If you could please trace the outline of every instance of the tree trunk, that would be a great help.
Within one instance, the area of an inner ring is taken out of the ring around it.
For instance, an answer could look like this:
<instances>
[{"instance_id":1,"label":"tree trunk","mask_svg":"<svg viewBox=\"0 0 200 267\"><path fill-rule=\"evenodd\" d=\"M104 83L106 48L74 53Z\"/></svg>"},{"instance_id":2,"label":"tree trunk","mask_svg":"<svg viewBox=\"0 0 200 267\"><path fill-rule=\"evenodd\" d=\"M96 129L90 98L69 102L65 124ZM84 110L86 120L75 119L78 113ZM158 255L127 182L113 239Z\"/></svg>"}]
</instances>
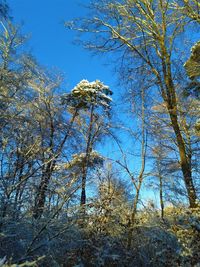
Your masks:
<instances>
[{"instance_id":1,"label":"tree trunk","mask_svg":"<svg viewBox=\"0 0 200 267\"><path fill-rule=\"evenodd\" d=\"M164 220L164 208L163 193L163 178L160 172L159 173L159 185L160 195L159 193L160 201L161 215L161 219Z\"/></svg>"},{"instance_id":2,"label":"tree trunk","mask_svg":"<svg viewBox=\"0 0 200 267\"><path fill-rule=\"evenodd\" d=\"M145 168L146 158L147 134L145 130L145 95L144 88L142 88L141 96L142 100L142 108L141 121L142 133L141 152L141 167L140 172L138 178L138 184L134 187L136 187L136 195L133 202L133 206L131 214L130 223L130 228L128 232L128 249L130 249L131 248L133 232L133 227L135 223L135 217L136 215L139 198L141 187L142 185Z\"/></svg>"},{"instance_id":3,"label":"tree trunk","mask_svg":"<svg viewBox=\"0 0 200 267\"><path fill-rule=\"evenodd\" d=\"M178 122L177 116L178 115L174 114L173 110L169 109L168 110L169 112L172 125L173 128L175 133L179 151L181 168L183 175L188 197L190 208L195 208L197 204L196 202L197 198L196 194L195 189L192 178L191 164L191 160L187 155L184 141L182 137Z\"/></svg>"},{"instance_id":4,"label":"tree trunk","mask_svg":"<svg viewBox=\"0 0 200 267\"><path fill-rule=\"evenodd\" d=\"M44 173L43 173L41 181L39 186L37 195L36 197L34 210L33 215L34 218L37 219L42 215L44 208L46 196L46 193L51 176L53 169L52 162L51 162L49 163L48 163Z\"/></svg>"},{"instance_id":5,"label":"tree trunk","mask_svg":"<svg viewBox=\"0 0 200 267\"><path fill-rule=\"evenodd\" d=\"M174 84L172 75L171 66L170 56L166 54L166 49L162 49L164 50L163 55L163 63L166 67L163 71L165 83L167 107L173 129L175 134L179 152L181 168L187 192L190 208L195 208L197 203L196 202L197 198L192 178L191 159L191 155L187 153L184 140L179 126L177 108L177 103L176 92Z\"/></svg>"},{"instance_id":6,"label":"tree trunk","mask_svg":"<svg viewBox=\"0 0 200 267\"><path fill-rule=\"evenodd\" d=\"M85 205L86 203L86 179L87 173L86 166L84 166L82 173L82 178L81 193L81 200L80 202L81 206Z\"/></svg>"},{"instance_id":7,"label":"tree trunk","mask_svg":"<svg viewBox=\"0 0 200 267\"><path fill-rule=\"evenodd\" d=\"M57 158L58 158L60 154L70 132L75 119L77 115L77 110L76 110L73 115L72 119L71 119L69 127L59 147L55 153L54 152L54 157L52 154L49 158L49 161L44 169L41 180L38 190L35 202L35 205L33 213L33 217L36 219L40 217L41 217L42 214L44 209L45 203L46 193L51 177L52 173L53 173ZM53 143L53 140L50 142ZM53 150L52 153L53 154Z\"/></svg>"},{"instance_id":8,"label":"tree trunk","mask_svg":"<svg viewBox=\"0 0 200 267\"><path fill-rule=\"evenodd\" d=\"M86 148L85 159L83 163L82 174L82 180L81 189L82 187L81 193L81 197L80 204L83 208L86 203L86 181L87 175L88 165L90 158L90 154L92 149L91 146L92 130L93 126L94 112L94 105L92 105L91 108L90 115L90 119L88 131L87 141Z\"/></svg>"}]
</instances>

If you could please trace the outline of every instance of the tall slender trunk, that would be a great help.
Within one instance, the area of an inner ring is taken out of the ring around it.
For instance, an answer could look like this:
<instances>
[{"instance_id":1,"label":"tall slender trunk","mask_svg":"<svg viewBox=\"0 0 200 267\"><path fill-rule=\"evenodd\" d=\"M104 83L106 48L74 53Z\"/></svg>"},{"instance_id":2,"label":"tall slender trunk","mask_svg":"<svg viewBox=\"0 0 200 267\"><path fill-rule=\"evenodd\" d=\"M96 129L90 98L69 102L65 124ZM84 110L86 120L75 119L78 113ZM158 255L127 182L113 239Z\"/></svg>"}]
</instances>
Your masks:
<instances>
[{"instance_id":1,"label":"tall slender trunk","mask_svg":"<svg viewBox=\"0 0 200 267\"><path fill-rule=\"evenodd\" d=\"M161 215L162 220L164 220L164 208L163 193L163 188L162 177L163 176L159 175L159 180L160 184L159 189L160 187L160 192L159 197L160 195L160 201Z\"/></svg>"},{"instance_id":2,"label":"tall slender trunk","mask_svg":"<svg viewBox=\"0 0 200 267\"><path fill-rule=\"evenodd\" d=\"M145 129L145 97L144 88L142 88L141 96L142 100L142 111L141 118L142 124L141 122L142 132L141 153L141 167L140 172L138 178L138 183L136 186L136 194L133 202L133 206L131 214L130 223L129 227L130 227L129 231L128 232L128 249L130 249L131 248L133 232L133 227L135 223L135 218L137 211L138 204L140 192L144 176L145 167L146 155L146 147L147 143L146 139L147 135Z\"/></svg>"},{"instance_id":3,"label":"tall slender trunk","mask_svg":"<svg viewBox=\"0 0 200 267\"><path fill-rule=\"evenodd\" d=\"M157 168L158 172L159 184L159 198L160 202L161 214L161 219L164 220L164 207L163 192L163 178L161 170L160 161L159 157L158 159L157 157Z\"/></svg>"},{"instance_id":4,"label":"tall slender trunk","mask_svg":"<svg viewBox=\"0 0 200 267\"><path fill-rule=\"evenodd\" d=\"M22 173L23 175L24 165L24 159L23 157L20 163L21 167L20 165L20 168L18 176L19 177L18 180L19 184L16 189L16 191L14 203L14 209L16 213L15 215L17 218L20 210L21 204L18 203L19 199L19 196L23 193L20 191L24 189L21 188L23 188L21 184L21 181L23 176Z\"/></svg>"},{"instance_id":5,"label":"tall slender trunk","mask_svg":"<svg viewBox=\"0 0 200 267\"><path fill-rule=\"evenodd\" d=\"M86 184L87 170L86 171L87 167L85 165L82 170L82 177L81 192L81 196L80 205L82 206L86 204Z\"/></svg>"},{"instance_id":6,"label":"tall slender trunk","mask_svg":"<svg viewBox=\"0 0 200 267\"><path fill-rule=\"evenodd\" d=\"M85 159L83 164L82 173L82 178L81 193L81 197L80 204L83 208L86 203L86 181L87 177L88 163L89 163L91 150L92 150L91 145L92 132L94 116L94 105L91 106L90 116L90 120L89 124L87 140L86 149Z\"/></svg>"}]
</instances>

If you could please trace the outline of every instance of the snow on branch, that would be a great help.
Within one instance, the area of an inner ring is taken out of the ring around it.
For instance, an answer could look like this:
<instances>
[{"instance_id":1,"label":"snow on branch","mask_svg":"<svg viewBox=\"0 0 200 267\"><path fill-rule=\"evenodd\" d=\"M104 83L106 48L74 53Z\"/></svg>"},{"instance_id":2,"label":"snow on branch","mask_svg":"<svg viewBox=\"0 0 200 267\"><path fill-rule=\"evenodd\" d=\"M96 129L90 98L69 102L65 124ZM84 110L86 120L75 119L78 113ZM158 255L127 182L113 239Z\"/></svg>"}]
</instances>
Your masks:
<instances>
[{"instance_id":1,"label":"snow on branch","mask_svg":"<svg viewBox=\"0 0 200 267\"><path fill-rule=\"evenodd\" d=\"M112 92L107 85L104 85L101 81L97 80L92 82L90 82L87 80L82 80L75 86L69 94L65 94L64 99L65 102L71 106L75 107L79 109L88 109L92 105L100 107L100 105L103 109L108 110L110 107L110 103L112 102L112 98L109 96L112 95Z\"/></svg>"}]
</instances>

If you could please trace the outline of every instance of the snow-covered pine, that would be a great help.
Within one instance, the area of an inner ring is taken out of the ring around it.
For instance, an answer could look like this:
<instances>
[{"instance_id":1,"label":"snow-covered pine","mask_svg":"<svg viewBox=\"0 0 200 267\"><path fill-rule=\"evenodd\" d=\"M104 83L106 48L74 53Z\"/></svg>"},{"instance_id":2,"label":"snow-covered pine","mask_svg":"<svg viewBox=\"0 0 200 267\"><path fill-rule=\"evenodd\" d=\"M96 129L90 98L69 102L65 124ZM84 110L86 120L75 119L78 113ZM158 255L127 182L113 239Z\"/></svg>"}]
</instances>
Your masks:
<instances>
[{"instance_id":1,"label":"snow-covered pine","mask_svg":"<svg viewBox=\"0 0 200 267\"><path fill-rule=\"evenodd\" d=\"M96 106L101 107L105 110L109 110L112 99L110 96L111 94L112 96L112 92L107 85L104 85L101 81L97 80L92 82L90 82L87 80L82 80L74 87L70 93L64 95L64 102L70 106L75 107L79 109L88 109L92 105Z\"/></svg>"}]
</instances>

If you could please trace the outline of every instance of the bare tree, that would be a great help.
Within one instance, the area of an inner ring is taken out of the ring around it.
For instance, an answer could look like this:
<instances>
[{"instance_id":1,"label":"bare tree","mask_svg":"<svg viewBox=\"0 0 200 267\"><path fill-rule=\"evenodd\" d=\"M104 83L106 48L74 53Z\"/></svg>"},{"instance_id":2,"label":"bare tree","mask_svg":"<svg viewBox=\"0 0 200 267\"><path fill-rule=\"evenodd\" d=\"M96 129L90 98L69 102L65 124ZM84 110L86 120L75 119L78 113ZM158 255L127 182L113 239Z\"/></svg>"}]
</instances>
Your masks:
<instances>
[{"instance_id":1,"label":"bare tree","mask_svg":"<svg viewBox=\"0 0 200 267\"><path fill-rule=\"evenodd\" d=\"M163 100L166 105L172 128L175 135L178 146L181 168L188 196L189 203L191 208L196 206L197 197L192 176L191 162L191 158L187 151L186 144L180 128L177 92L177 83L174 72L173 57L175 57L175 48L179 37L185 25L185 21L180 24L180 19L174 11L170 3L162 0L149 1L145 0L141 1L125 1L121 3L114 1L99 1L90 7L94 12L94 16L88 19L75 21L71 26L75 29L96 34L97 37L86 43L86 47L101 52L117 51L128 54L135 62L135 67L142 67L146 70L146 74L154 80L154 84L157 88L161 95ZM129 71L135 72L134 68Z\"/></svg>"}]
</instances>

